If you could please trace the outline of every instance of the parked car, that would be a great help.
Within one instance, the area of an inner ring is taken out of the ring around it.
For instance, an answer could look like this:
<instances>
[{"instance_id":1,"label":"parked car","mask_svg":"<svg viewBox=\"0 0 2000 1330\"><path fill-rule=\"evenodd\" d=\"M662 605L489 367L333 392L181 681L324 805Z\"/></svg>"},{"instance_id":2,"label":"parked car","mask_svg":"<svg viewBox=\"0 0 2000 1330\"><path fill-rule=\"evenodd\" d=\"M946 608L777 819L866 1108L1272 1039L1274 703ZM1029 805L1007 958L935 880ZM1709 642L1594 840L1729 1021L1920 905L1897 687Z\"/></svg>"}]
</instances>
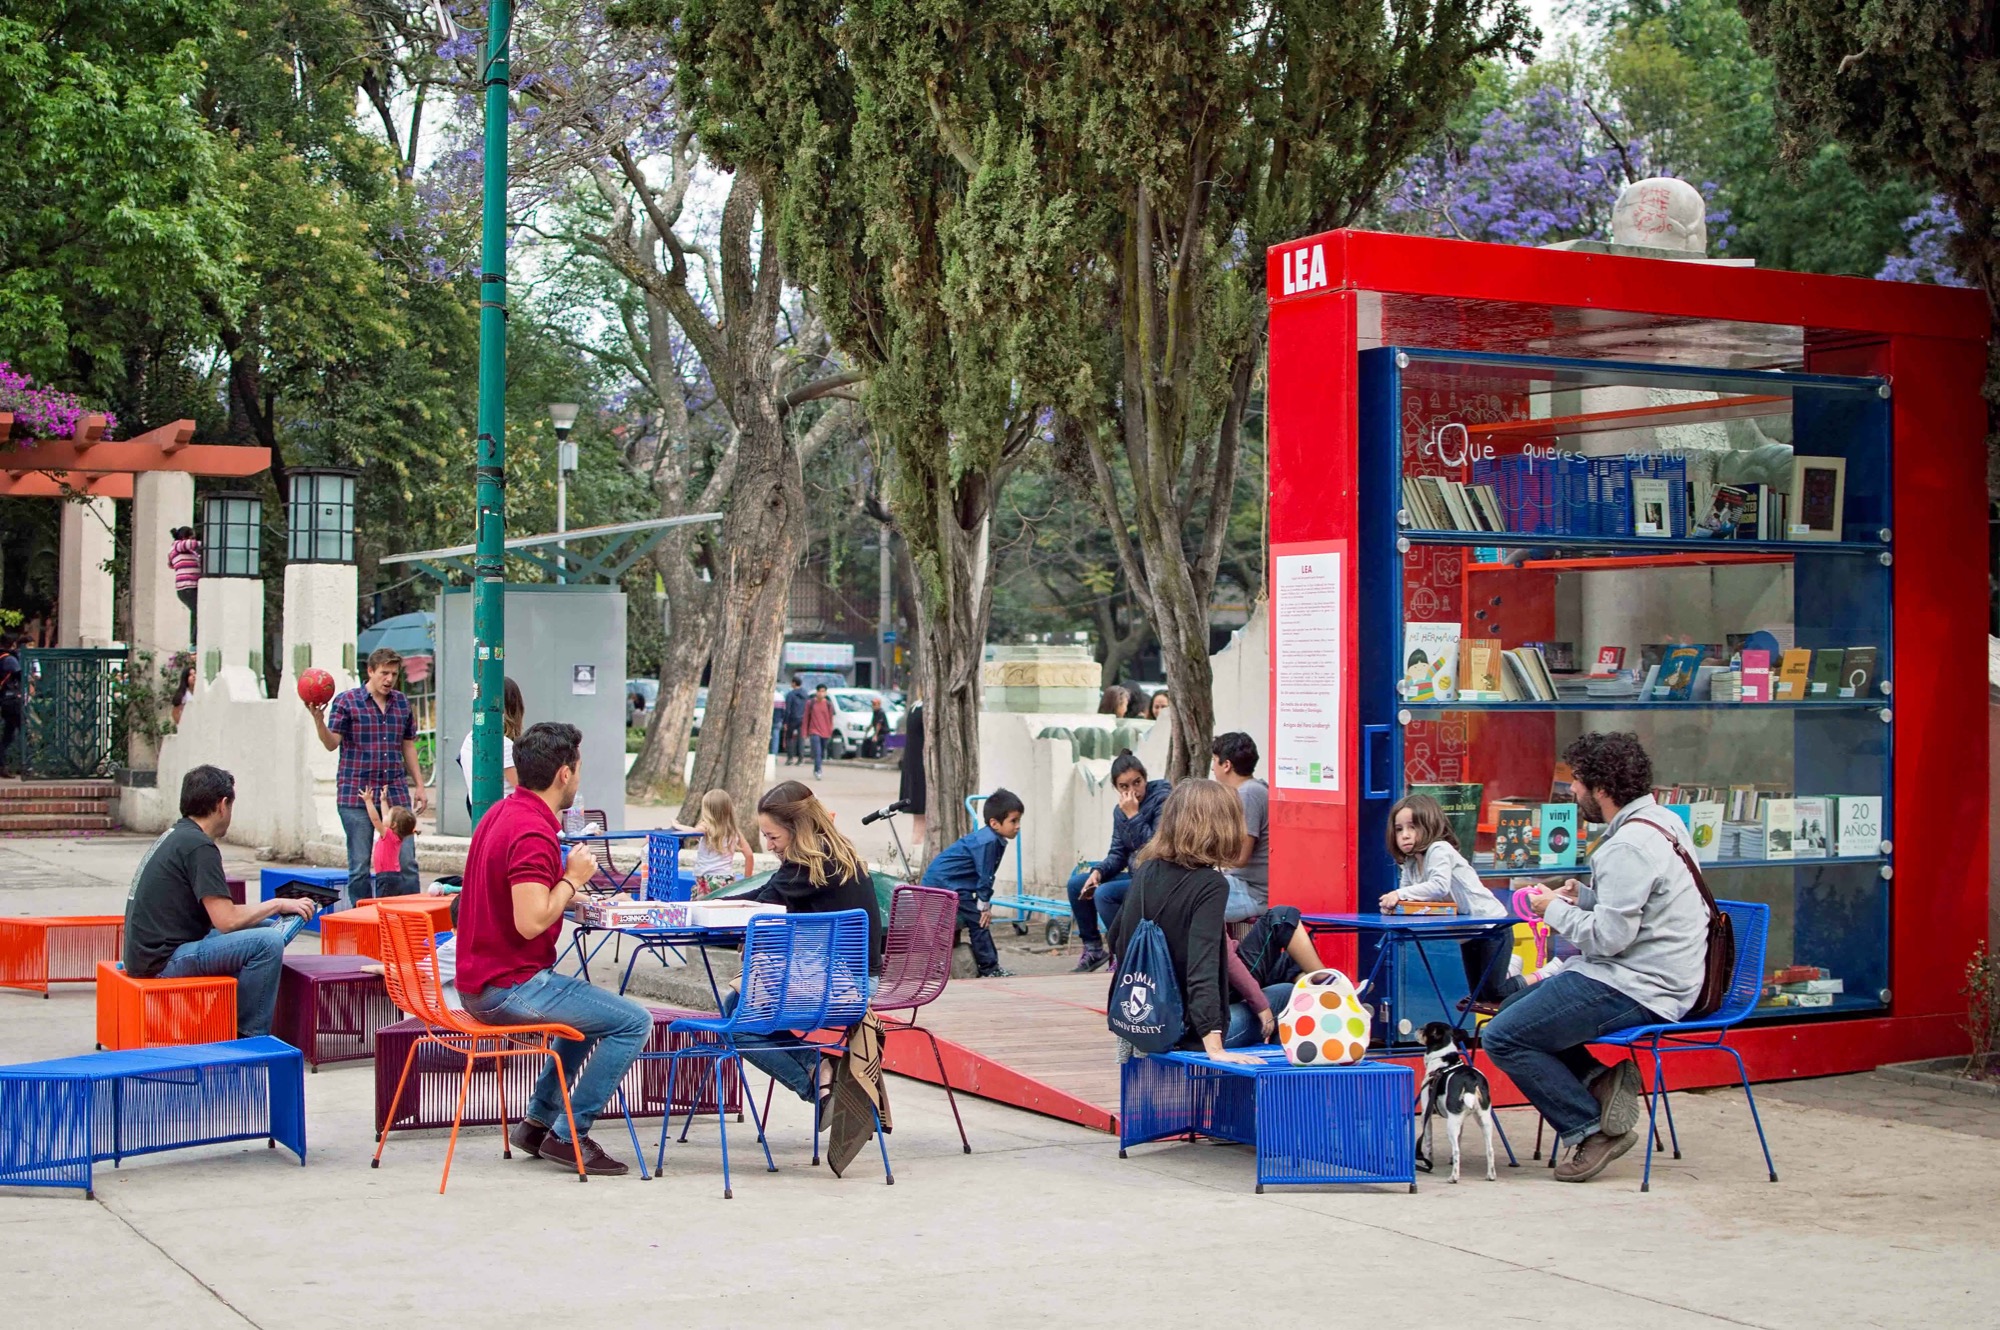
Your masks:
<instances>
[{"instance_id":1,"label":"parked car","mask_svg":"<svg viewBox=\"0 0 2000 1330\"><path fill-rule=\"evenodd\" d=\"M845 688L828 690L835 709L835 733L829 744L829 754L837 759L860 753L867 737L872 719L874 702L878 699L884 701L892 733L900 727L904 714L901 707L889 702L885 695L873 690Z\"/></svg>"}]
</instances>

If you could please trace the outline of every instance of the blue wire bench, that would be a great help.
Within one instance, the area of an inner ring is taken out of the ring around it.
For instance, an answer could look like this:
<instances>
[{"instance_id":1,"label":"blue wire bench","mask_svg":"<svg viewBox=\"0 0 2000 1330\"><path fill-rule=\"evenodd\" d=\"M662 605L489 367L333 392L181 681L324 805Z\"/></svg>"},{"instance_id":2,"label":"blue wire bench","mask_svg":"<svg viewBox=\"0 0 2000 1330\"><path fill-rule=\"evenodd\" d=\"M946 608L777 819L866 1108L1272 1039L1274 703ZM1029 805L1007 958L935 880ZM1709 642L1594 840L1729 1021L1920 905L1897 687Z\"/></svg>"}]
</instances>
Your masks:
<instances>
[{"instance_id":1,"label":"blue wire bench","mask_svg":"<svg viewBox=\"0 0 2000 1330\"><path fill-rule=\"evenodd\" d=\"M1120 1159L1130 1146L1169 1138L1201 1135L1255 1146L1258 1194L1268 1185L1363 1185L1402 1183L1416 1191L1415 1142L1412 1107L1417 1090L1411 1067L1382 1061L1304 1069L1290 1065L1281 1048L1266 1046L1236 1050L1261 1056L1261 1065L1218 1063L1199 1053L1178 1051L1130 1058L1121 1068Z\"/></svg>"},{"instance_id":2,"label":"blue wire bench","mask_svg":"<svg viewBox=\"0 0 2000 1330\"><path fill-rule=\"evenodd\" d=\"M299 1049L265 1035L226 1042L92 1053L69 1058L0 1067L0 1185L79 1188L94 1197L93 1166L98 1162L193 1146L263 1138L273 1147L281 1142L305 1164L304 1061Z\"/></svg>"}]
</instances>

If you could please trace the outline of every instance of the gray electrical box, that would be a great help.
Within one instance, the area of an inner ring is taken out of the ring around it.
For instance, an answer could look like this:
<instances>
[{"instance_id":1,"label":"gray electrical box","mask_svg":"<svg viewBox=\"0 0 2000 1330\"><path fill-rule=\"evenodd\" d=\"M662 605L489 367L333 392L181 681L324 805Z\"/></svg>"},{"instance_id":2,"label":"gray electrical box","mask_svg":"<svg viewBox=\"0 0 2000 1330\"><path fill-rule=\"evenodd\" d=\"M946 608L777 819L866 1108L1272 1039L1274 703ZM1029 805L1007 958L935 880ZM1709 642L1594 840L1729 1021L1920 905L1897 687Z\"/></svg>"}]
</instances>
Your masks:
<instances>
[{"instance_id":1,"label":"gray electrical box","mask_svg":"<svg viewBox=\"0 0 2000 1330\"><path fill-rule=\"evenodd\" d=\"M522 689L527 725L549 720L575 725L582 733L582 780L576 806L604 810L609 830L624 830L626 597L618 586L585 584L508 584L505 594L506 636L504 673ZM457 759L472 720L472 596L469 589L453 587L439 595L437 622L438 827L441 834L469 836L468 773L461 773Z\"/></svg>"}]
</instances>

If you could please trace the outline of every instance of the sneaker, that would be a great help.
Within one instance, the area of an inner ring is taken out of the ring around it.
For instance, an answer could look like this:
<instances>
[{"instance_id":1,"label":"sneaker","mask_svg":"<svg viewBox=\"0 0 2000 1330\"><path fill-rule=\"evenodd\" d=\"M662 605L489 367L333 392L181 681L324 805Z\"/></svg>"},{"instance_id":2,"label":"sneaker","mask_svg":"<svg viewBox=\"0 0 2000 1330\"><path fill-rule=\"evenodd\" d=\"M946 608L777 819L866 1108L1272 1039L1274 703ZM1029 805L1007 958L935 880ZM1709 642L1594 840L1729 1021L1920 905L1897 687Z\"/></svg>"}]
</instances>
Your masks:
<instances>
[{"instance_id":1,"label":"sneaker","mask_svg":"<svg viewBox=\"0 0 2000 1330\"><path fill-rule=\"evenodd\" d=\"M629 1171L627 1165L610 1156L587 1135L581 1140L583 1171L588 1176L623 1176ZM550 1134L540 1146L540 1157L573 1170L576 1166L577 1155L572 1145Z\"/></svg>"},{"instance_id":2,"label":"sneaker","mask_svg":"<svg viewBox=\"0 0 2000 1330\"><path fill-rule=\"evenodd\" d=\"M979 971L975 977L982 979L1014 977L1015 973L1000 966L996 966L987 970Z\"/></svg>"},{"instance_id":3,"label":"sneaker","mask_svg":"<svg viewBox=\"0 0 2000 1330\"><path fill-rule=\"evenodd\" d=\"M1102 947L1086 945L1073 971L1077 973L1087 973L1094 972L1104 967L1109 961L1108 951Z\"/></svg>"},{"instance_id":4,"label":"sneaker","mask_svg":"<svg viewBox=\"0 0 2000 1330\"><path fill-rule=\"evenodd\" d=\"M1591 1180L1613 1161L1621 1157L1631 1149L1638 1139L1636 1132L1630 1131L1618 1136L1611 1136L1600 1130L1588 1136L1572 1151L1567 1159L1555 1166L1554 1176L1557 1181L1579 1183Z\"/></svg>"},{"instance_id":5,"label":"sneaker","mask_svg":"<svg viewBox=\"0 0 2000 1330\"><path fill-rule=\"evenodd\" d=\"M540 1156L541 1149L550 1132L546 1126L524 1119L515 1124L510 1130L510 1142L513 1149L531 1158Z\"/></svg>"},{"instance_id":6,"label":"sneaker","mask_svg":"<svg viewBox=\"0 0 2000 1330\"><path fill-rule=\"evenodd\" d=\"M1638 1069L1632 1061L1624 1060L1608 1068L1593 1079L1589 1087L1600 1106L1600 1128L1603 1134L1616 1137L1632 1132L1638 1124L1643 1086Z\"/></svg>"}]
</instances>

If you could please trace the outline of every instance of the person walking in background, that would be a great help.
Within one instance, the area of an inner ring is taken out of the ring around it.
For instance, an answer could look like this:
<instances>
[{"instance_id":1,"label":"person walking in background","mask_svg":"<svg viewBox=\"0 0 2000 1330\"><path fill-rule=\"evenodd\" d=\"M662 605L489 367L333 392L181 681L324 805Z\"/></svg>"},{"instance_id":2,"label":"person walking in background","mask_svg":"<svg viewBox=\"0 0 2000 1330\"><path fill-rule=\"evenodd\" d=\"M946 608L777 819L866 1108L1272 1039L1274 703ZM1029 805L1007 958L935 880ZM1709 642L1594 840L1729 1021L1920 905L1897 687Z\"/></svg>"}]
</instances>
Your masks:
<instances>
[{"instance_id":1,"label":"person walking in background","mask_svg":"<svg viewBox=\"0 0 2000 1330\"><path fill-rule=\"evenodd\" d=\"M828 743L833 736L835 712L826 685L819 684L807 705L804 720L804 731L810 742L814 775L816 780L823 778L823 766Z\"/></svg>"},{"instance_id":2,"label":"person walking in background","mask_svg":"<svg viewBox=\"0 0 2000 1330\"><path fill-rule=\"evenodd\" d=\"M201 575L201 543L191 527L181 526L170 530L171 541L168 562L174 576L176 595L189 610L191 629L194 622L198 601L198 586Z\"/></svg>"},{"instance_id":3,"label":"person walking in background","mask_svg":"<svg viewBox=\"0 0 2000 1330\"><path fill-rule=\"evenodd\" d=\"M912 702L905 716L905 741L900 760L899 801L911 816L913 844L921 857L926 835L927 786L924 764L925 736L924 706L919 700Z\"/></svg>"},{"instance_id":4,"label":"person walking in background","mask_svg":"<svg viewBox=\"0 0 2000 1330\"><path fill-rule=\"evenodd\" d=\"M518 785L518 776L513 753L514 743L525 729L525 708L522 694L514 679L504 678L502 718L502 761L503 797ZM465 789L468 814L472 811L472 791L474 734L468 729L457 759Z\"/></svg>"},{"instance_id":5,"label":"person walking in background","mask_svg":"<svg viewBox=\"0 0 2000 1330\"><path fill-rule=\"evenodd\" d=\"M307 704L323 748L340 753L337 774L337 809L346 837L350 900L357 904L371 894L374 821L364 803L362 791L386 789L385 801L393 806L408 806L417 814L427 807L427 796L417 755L415 720L407 697L394 687L401 669L401 655L384 646L369 655L365 684L336 696L330 707Z\"/></svg>"},{"instance_id":6,"label":"person walking in background","mask_svg":"<svg viewBox=\"0 0 2000 1330\"><path fill-rule=\"evenodd\" d=\"M1090 868L1078 868L1069 881L1067 889L1076 931L1084 943L1076 972L1093 972L1109 960L1100 925L1106 929L1115 920L1129 884L1128 867L1139 850L1152 840L1162 809L1172 789L1170 781L1149 781L1143 764L1128 749L1113 761L1110 774L1118 802L1114 813L1110 846L1104 859Z\"/></svg>"},{"instance_id":7,"label":"person walking in background","mask_svg":"<svg viewBox=\"0 0 2000 1330\"><path fill-rule=\"evenodd\" d=\"M25 775L26 765L25 755L16 751L25 713L26 687L24 667L17 638L10 634L0 636L0 777L15 771Z\"/></svg>"},{"instance_id":8,"label":"person walking in background","mask_svg":"<svg viewBox=\"0 0 2000 1330\"><path fill-rule=\"evenodd\" d=\"M923 885L953 890L958 896L957 926L966 930L979 978L1012 977L1001 965L990 930L994 876L1007 848L1020 834L1024 804L1018 795L1002 787L987 797L981 808L983 825L943 850L929 863L922 877Z\"/></svg>"},{"instance_id":9,"label":"person walking in background","mask_svg":"<svg viewBox=\"0 0 2000 1330\"><path fill-rule=\"evenodd\" d=\"M806 710L812 694L804 687L802 675L794 674L792 678L793 687L784 697L784 745L788 760L786 765L797 766L803 759L803 730Z\"/></svg>"}]
</instances>

